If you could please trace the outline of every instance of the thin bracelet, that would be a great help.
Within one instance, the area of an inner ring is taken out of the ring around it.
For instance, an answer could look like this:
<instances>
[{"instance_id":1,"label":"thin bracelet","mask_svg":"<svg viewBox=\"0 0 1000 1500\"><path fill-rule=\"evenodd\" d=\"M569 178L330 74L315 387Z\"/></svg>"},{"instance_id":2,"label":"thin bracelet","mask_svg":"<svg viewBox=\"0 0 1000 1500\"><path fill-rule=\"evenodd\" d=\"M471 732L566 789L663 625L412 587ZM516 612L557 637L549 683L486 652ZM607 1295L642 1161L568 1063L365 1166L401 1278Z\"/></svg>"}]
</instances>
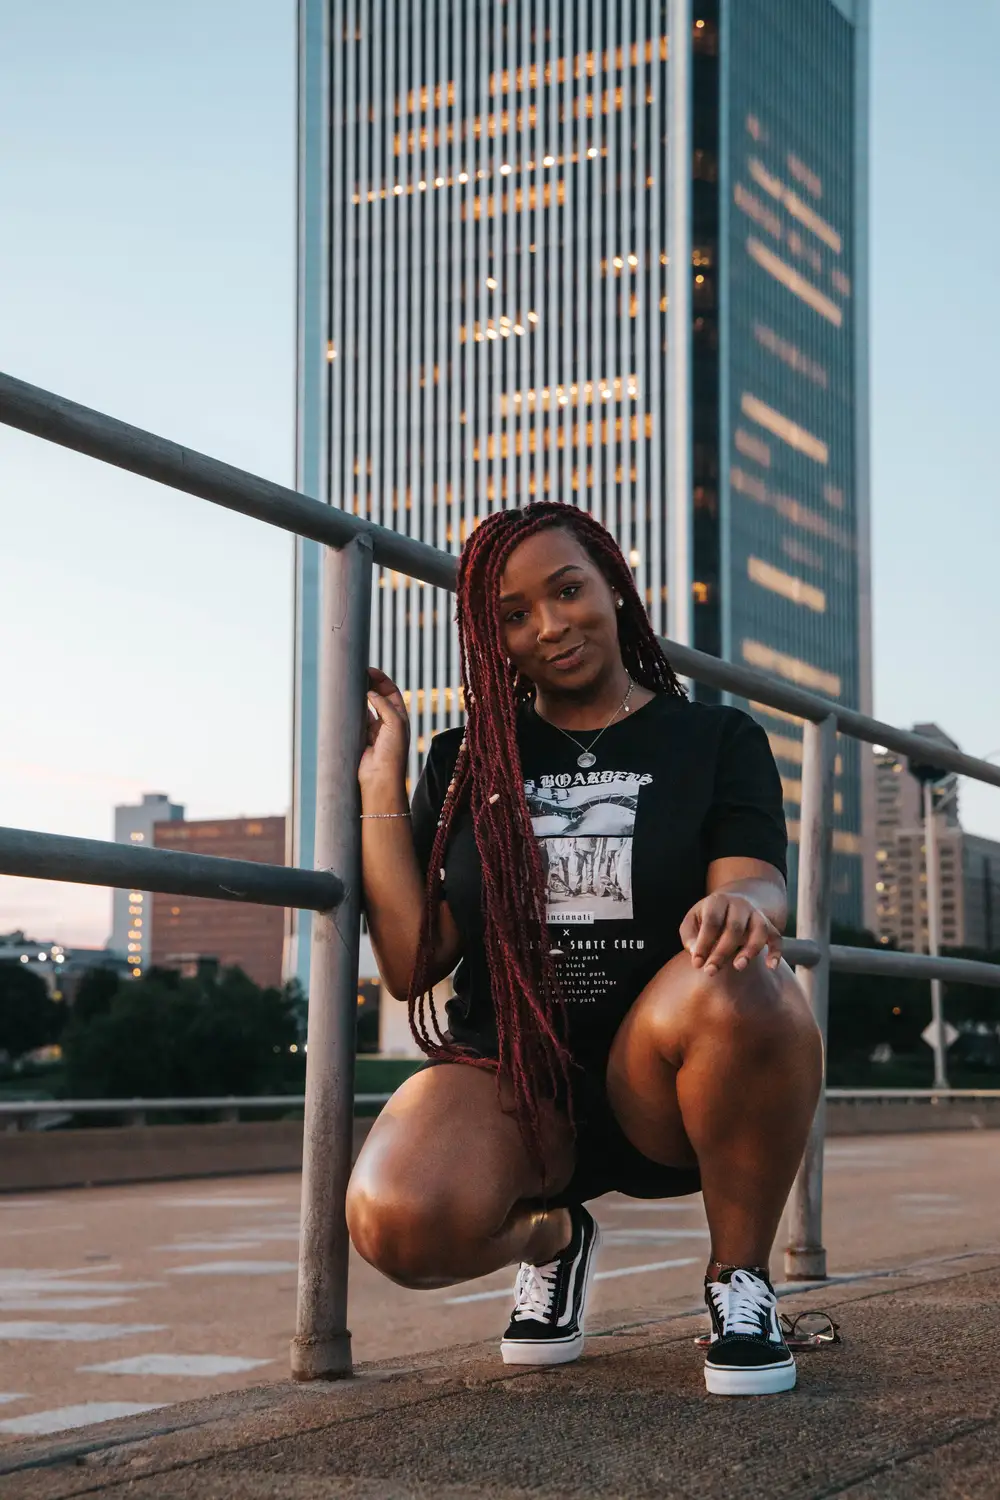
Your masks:
<instances>
[{"instance_id":1,"label":"thin bracelet","mask_svg":"<svg viewBox=\"0 0 1000 1500\"><path fill-rule=\"evenodd\" d=\"M372 813L367 813L361 812L360 818L403 818L412 816L409 810L404 812Z\"/></svg>"}]
</instances>

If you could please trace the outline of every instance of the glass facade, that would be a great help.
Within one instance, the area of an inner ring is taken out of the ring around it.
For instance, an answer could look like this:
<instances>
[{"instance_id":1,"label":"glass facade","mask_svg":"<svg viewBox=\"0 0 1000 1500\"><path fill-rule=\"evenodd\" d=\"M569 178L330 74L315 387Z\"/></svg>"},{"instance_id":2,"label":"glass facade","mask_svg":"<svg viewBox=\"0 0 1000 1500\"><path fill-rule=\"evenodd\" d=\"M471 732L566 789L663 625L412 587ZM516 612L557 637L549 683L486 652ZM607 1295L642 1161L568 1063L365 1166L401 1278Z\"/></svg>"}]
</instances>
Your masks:
<instances>
[{"instance_id":1,"label":"glass facade","mask_svg":"<svg viewBox=\"0 0 1000 1500\"><path fill-rule=\"evenodd\" d=\"M300 484L323 499L455 553L482 514L547 496L590 509L619 539L658 631L667 632L667 4L644 0L625 6L607 0L300 0ZM854 703L858 677L851 471L851 27L831 0L704 0L692 16L691 393L694 644L785 675ZM414 724L412 774L433 735L461 718L453 604L443 592L377 569L371 653L407 693ZM292 855L310 863L316 547L302 542L297 562L296 797ZM858 827L851 767L839 780L845 832ZM796 818L794 758L786 773L790 819Z\"/></svg>"},{"instance_id":2,"label":"glass facade","mask_svg":"<svg viewBox=\"0 0 1000 1500\"><path fill-rule=\"evenodd\" d=\"M731 0L724 10L720 71L722 155L719 201L721 232L720 570L722 579L719 628L723 655L853 707L862 707L859 554L861 533L856 492L856 324L852 304L855 275L855 27L831 0ZM836 917L857 927L862 921L860 746L840 741L836 795L834 894ZM790 830L796 834L801 793L801 728L785 716L754 707L770 735L783 780Z\"/></svg>"},{"instance_id":3,"label":"glass facade","mask_svg":"<svg viewBox=\"0 0 1000 1500\"><path fill-rule=\"evenodd\" d=\"M662 5L424 3L360 5L332 36L329 498L354 512L456 552L478 518L497 508L549 496L585 505L611 528L631 559L655 621L664 629L662 369L667 300L662 160L667 41ZM441 592L382 571L373 623L373 653L408 693L415 724L413 772L433 732L459 721L458 668L450 602Z\"/></svg>"}]
</instances>

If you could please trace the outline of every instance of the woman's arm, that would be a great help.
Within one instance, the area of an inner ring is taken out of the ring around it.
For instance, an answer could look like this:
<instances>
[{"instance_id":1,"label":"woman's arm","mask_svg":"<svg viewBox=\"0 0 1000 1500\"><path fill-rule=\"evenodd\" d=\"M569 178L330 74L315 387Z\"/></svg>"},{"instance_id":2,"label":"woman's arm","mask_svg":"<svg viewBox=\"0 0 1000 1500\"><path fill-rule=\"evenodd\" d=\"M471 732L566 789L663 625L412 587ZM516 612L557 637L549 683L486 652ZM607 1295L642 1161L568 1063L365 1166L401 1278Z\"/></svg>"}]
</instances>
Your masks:
<instances>
[{"instance_id":1,"label":"woman's arm","mask_svg":"<svg viewBox=\"0 0 1000 1500\"><path fill-rule=\"evenodd\" d=\"M388 677L376 669L370 669L368 742L358 767L363 814L404 814L362 818L362 871L365 912L374 953L384 985L396 999L406 999L416 961L424 906L425 884L416 853L404 786L410 727L402 695ZM432 969L433 983L451 974L461 955L459 934L447 904L440 904Z\"/></svg>"},{"instance_id":2,"label":"woman's arm","mask_svg":"<svg viewBox=\"0 0 1000 1500\"><path fill-rule=\"evenodd\" d=\"M765 861L740 857L728 857L713 860L708 867L706 896L691 908L680 928L682 942L691 955L693 965L713 976L727 961L740 971L766 947L768 951L767 966L776 969L781 957L781 934L787 918L787 899L785 881L780 871Z\"/></svg>"}]
</instances>

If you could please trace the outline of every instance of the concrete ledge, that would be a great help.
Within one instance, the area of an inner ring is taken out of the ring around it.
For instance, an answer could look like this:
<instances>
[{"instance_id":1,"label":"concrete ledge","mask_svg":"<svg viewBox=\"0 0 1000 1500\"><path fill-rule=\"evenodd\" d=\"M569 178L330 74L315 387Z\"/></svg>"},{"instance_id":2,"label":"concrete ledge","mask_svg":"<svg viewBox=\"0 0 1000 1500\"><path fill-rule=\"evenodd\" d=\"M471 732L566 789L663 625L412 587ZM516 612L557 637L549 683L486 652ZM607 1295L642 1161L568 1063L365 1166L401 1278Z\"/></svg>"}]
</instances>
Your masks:
<instances>
[{"instance_id":1,"label":"concrete ledge","mask_svg":"<svg viewBox=\"0 0 1000 1500\"><path fill-rule=\"evenodd\" d=\"M3 1133L0 1154L0 1192L32 1191L55 1188L300 1170L301 1164L302 1122L273 1121L111 1127ZM830 1100L827 1106L827 1134L835 1136L964 1130L1000 1129L1000 1099L917 1099L912 1101ZM356 1120L355 1125L355 1154L370 1127L371 1120Z\"/></svg>"},{"instance_id":2,"label":"concrete ledge","mask_svg":"<svg viewBox=\"0 0 1000 1500\"><path fill-rule=\"evenodd\" d=\"M806 1291L791 1288L786 1309L824 1308L840 1323L844 1343L799 1356L799 1388L785 1396L746 1401L707 1397L693 1337L704 1325L703 1312L679 1306L620 1314L596 1330L580 1363L545 1371L502 1366L493 1346L478 1345L362 1368L355 1379L324 1386L261 1385L54 1437L17 1441L0 1451L3 1500L67 1500L84 1495L133 1500L318 1500L331 1495L371 1500L614 1500L733 1500L848 1500L994 1496L1000 1455L1000 1392L986 1372L1000 1333L1000 1253L982 1250L848 1278Z\"/></svg>"},{"instance_id":3,"label":"concrete ledge","mask_svg":"<svg viewBox=\"0 0 1000 1500\"><path fill-rule=\"evenodd\" d=\"M302 1122L292 1120L11 1132L0 1135L0 1192L31 1191L43 1189L300 1170L302 1157ZM355 1152L359 1149L371 1122L355 1120Z\"/></svg>"},{"instance_id":4,"label":"concrete ledge","mask_svg":"<svg viewBox=\"0 0 1000 1500\"><path fill-rule=\"evenodd\" d=\"M949 1130L1000 1129L1000 1098L958 1098L937 1097L910 1099L827 1099L827 1134L834 1136L865 1134L892 1134Z\"/></svg>"}]
</instances>

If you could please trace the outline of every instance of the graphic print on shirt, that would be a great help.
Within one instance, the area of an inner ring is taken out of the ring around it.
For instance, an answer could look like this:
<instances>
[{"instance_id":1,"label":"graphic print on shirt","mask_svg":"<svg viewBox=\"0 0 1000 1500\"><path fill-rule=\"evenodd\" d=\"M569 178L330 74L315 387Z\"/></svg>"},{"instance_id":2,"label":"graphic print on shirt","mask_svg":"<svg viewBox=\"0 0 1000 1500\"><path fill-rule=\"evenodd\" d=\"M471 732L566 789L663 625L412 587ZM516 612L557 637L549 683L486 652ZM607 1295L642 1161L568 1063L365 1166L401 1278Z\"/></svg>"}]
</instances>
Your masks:
<instances>
[{"instance_id":1,"label":"graphic print on shirt","mask_svg":"<svg viewBox=\"0 0 1000 1500\"><path fill-rule=\"evenodd\" d=\"M525 793L546 876L547 919L550 924L577 925L632 919L632 841L640 787L652 781L651 775L617 771L546 775L525 782Z\"/></svg>"}]
</instances>

